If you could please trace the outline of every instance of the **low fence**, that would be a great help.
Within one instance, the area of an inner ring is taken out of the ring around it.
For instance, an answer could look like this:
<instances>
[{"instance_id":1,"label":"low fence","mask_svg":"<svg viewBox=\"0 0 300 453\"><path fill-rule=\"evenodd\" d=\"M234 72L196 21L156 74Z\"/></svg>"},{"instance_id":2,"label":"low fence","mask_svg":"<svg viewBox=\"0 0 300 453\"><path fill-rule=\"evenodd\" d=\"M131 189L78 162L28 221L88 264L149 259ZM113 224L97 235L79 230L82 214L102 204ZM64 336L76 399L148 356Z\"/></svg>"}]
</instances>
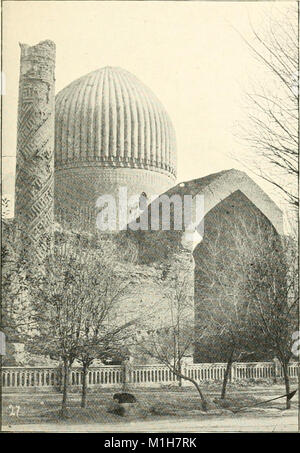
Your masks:
<instances>
[{"instance_id":1,"label":"low fence","mask_svg":"<svg viewBox=\"0 0 300 453\"><path fill-rule=\"evenodd\" d=\"M128 385L135 387L159 387L163 385L170 385L178 383L177 377L166 367L162 365L135 365L128 368L118 365L114 366L91 367L88 372L87 381L89 387L97 387L110 388L123 386L124 379ZM61 381L61 374L59 368L40 367L3 367L1 371L2 387L3 390L32 389L40 389L59 388ZM257 380L262 379L283 377L282 369L272 362L250 362L248 363L234 363L232 366L230 381L236 381L250 379ZM198 382L206 382L221 381L224 377L226 367L226 363L203 363L199 364L191 364L183 366L182 373ZM82 385L82 372L80 368L72 368L70 375L70 387L76 387ZM289 363L288 371L291 378L297 378L299 375L299 362ZM183 385L192 385L190 382L182 380Z\"/></svg>"},{"instance_id":2,"label":"low fence","mask_svg":"<svg viewBox=\"0 0 300 453\"><path fill-rule=\"evenodd\" d=\"M256 380L270 378L279 378L283 377L283 372L282 367L272 362L257 362L239 363L235 362L232 366L231 371L231 381L250 379ZM222 363L215 363L213 364L199 364L189 365L186 369L187 376L200 381L216 381L223 380L226 368L226 364ZM297 378L299 375L299 362L294 362L289 364L288 368L289 378Z\"/></svg>"}]
</instances>

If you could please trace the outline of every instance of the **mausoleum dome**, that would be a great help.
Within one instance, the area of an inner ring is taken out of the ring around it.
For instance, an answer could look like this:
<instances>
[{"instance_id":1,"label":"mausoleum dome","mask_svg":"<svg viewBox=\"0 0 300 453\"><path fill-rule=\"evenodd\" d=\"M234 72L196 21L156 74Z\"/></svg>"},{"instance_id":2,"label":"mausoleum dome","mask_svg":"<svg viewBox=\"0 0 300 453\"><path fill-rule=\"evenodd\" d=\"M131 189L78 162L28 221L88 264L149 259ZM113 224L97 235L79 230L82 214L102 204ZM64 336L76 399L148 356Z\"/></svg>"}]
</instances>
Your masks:
<instances>
[{"instance_id":1,"label":"mausoleum dome","mask_svg":"<svg viewBox=\"0 0 300 453\"><path fill-rule=\"evenodd\" d=\"M99 196L109 194L117 198L121 187L126 187L129 197L144 194L149 198L161 194L174 185L176 174L176 145L174 128L165 109L153 93L132 74L120 68L106 67L90 73L74 81L57 94L55 110L55 210L57 220L61 223L68 218L68 224L83 223L82 228L87 229L91 224L95 225L95 207Z\"/></svg>"},{"instance_id":2,"label":"mausoleum dome","mask_svg":"<svg viewBox=\"0 0 300 453\"><path fill-rule=\"evenodd\" d=\"M176 176L176 152L175 133L167 112L153 93L132 74L120 68L110 67L105 67L90 73L76 80L60 91L56 97L55 132L55 168L62 168L87 165L149 169L172 176Z\"/></svg>"}]
</instances>

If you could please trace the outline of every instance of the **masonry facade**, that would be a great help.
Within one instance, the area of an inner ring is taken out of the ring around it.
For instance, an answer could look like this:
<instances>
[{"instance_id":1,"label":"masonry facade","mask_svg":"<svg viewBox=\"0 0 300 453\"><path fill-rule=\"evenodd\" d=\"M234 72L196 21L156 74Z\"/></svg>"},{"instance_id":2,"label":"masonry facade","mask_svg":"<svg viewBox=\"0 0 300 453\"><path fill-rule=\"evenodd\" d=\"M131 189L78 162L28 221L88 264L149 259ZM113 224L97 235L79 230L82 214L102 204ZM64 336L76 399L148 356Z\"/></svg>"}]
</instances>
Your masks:
<instances>
[{"instance_id":1,"label":"masonry facade","mask_svg":"<svg viewBox=\"0 0 300 453\"><path fill-rule=\"evenodd\" d=\"M169 293L176 283L176 278L187 278L188 297L191 301L190 322L193 329L201 306L201 289L204 277L201 267L206 253L205 244L215 236L216 222L229 211L232 221L243 215L261 219L273 228L274 234L282 235L282 213L275 204L247 174L233 169L174 185L177 171L175 133L168 114L152 92L130 73L119 68L101 68L71 83L54 98L55 45L48 40L31 47L22 44L19 107L15 219L28 243L28 250L40 260L49 249L50 245L42 240L49 231L71 232L79 235L92 234L103 234L96 230L97 198L105 193L116 197L120 187L126 187L129 195L144 195L150 200L153 195L165 194L169 197L177 193L182 200L185 195L191 195L194 201L199 194L205 199L203 217L199 223L194 225L196 236L182 229L174 229L174 221L169 231L159 228L154 231L129 230L115 233L115 240L121 244L128 243L136 252L136 259L127 266L128 272L139 276L138 282L124 302L121 315L127 319L134 316L138 309L150 312L155 305L159 307L159 317L149 317L149 329L168 324L168 301ZM150 204L141 217L152 208ZM135 204L128 209L138 209ZM222 246L226 249L226 239Z\"/></svg>"}]
</instances>

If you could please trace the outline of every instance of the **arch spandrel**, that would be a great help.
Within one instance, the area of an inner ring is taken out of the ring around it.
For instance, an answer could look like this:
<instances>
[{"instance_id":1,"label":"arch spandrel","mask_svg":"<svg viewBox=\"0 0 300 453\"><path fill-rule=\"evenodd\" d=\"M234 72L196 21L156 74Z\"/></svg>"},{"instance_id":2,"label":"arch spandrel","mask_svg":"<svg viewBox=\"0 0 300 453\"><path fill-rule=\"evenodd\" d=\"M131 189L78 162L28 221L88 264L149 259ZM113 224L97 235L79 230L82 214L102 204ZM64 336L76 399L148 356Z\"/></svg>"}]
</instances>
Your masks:
<instances>
[{"instance_id":1,"label":"arch spandrel","mask_svg":"<svg viewBox=\"0 0 300 453\"><path fill-rule=\"evenodd\" d=\"M209 212L229 197L236 192L240 192L244 195L245 207L247 207L248 202L257 209L257 214L261 213L270 223L280 236L283 232L283 227L282 212L278 207L260 187L245 173L238 170L227 170L198 179L181 183L167 191L164 195L172 196L178 194L182 199L186 195L191 195L193 199L192 207L193 211L192 218L196 220L196 197L201 196L203 200L203 205L202 224L199 229L199 214L198 217L198 225L196 222L196 233L194 236L192 231L185 231L184 224L180 230L174 231L164 231L160 229L157 231L151 231L150 221L148 227L148 231L138 232L132 232L134 236L139 237L139 242L147 244L147 249L151 248L152 261L156 259L158 262L163 254L161 250L183 248L192 252L205 234L205 218ZM151 204L148 207L148 218L150 218ZM146 253L142 246L141 254Z\"/></svg>"},{"instance_id":2,"label":"arch spandrel","mask_svg":"<svg viewBox=\"0 0 300 453\"><path fill-rule=\"evenodd\" d=\"M223 173L221 177L215 179L200 192L204 197L204 218L209 211L236 191L240 191L250 200L252 204L258 208L261 212L269 221L273 226L279 235L283 235L283 225L282 212L279 208L261 188L245 173L238 170L233 169Z\"/></svg>"},{"instance_id":3,"label":"arch spandrel","mask_svg":"<svg viewBox=\"0 0 300 453\"><path fill-rule=\"evenodd\" d=\"M198 212L198 224L195 228L195 234L191 231L182 233L182 244L186 249L194 250L198 243L201 242L202 238L205 233L205 217L209 212L233 194L240 191L245 197L245 204L249 202L257 208L263 216L267 218L270 223L279 235L283 235L283 223L282 212L279 208L263 190L244 172L234 169L225 171L197 180L179 184L177 187L181 188L188 195L190 186L193 197L193 218L197 219L196 210L196 197L199 196L203 197L203 212L200 218ZM202 183L207 178L208 184ZM197 184L199 181L199 189L197 192Z\"/></svg>"}]
</instances>

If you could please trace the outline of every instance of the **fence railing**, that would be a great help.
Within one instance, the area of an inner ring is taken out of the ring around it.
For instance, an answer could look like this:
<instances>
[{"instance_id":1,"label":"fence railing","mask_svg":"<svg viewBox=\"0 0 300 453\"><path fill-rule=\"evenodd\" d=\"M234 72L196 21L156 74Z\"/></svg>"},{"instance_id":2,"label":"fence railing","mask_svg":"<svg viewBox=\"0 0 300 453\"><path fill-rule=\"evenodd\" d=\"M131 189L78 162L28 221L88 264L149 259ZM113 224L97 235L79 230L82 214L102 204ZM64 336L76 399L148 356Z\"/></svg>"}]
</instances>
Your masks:
<instances>
[{"instance_id":1,"label":"fence railing","mask_svg":"<svg viewBox=\"0 0 300 453\"><path fill-rule=\"evenodd\" d=\"M247 379L255 379L278 378L283 377L283 371L282 367L279 367L272 362L257 362L239 363L235 362L232 366L230 379L233 381ZM185 369L187 376L200 381L208 381L223 380L226 368L226 363L213 363L211 364L196 364L190 365ZM294 362L289 364L288 369L289 377L296 378L299 376L299 362Z\"/></svg>"},{"instance_id":2,"label":"fence railing","mask_svg":"<svg viewBox=\"0 0 300 453\"><path fill-rule=\"evenodd\" d=\"M126 369L122 366L117 365L113 366L91 367L88 372L87 379L87 383L89 387L102 387L106 388L115 387L120 387L125 382L134 387L158 387L164 385L170 385L178 383L178 378L164 365L135 365ZM4 391L7 389L20 389L25 388L29 389L58 388L61 382L61 372L59 368L39 367L3 367L1 371L2 387ZM232 365L230 381L238 381L249 379L256 380L270 378L279 378L284 376L281 367L276 366L273 362L250 362L248 363L235 363ZM200 364L191 364L183 366L182 370L185 375L199 382L206 382L219 381L223 380L226 367L226 363L202 363ZM70 375L70 387L81 386L83 374L81 368L72 368ZM294 362L289 364L288 370L290 378L297 378L299 375L299 362ZM191 383L183 380L182 385L191 385Z\"/></svg>"}]
</instances>

